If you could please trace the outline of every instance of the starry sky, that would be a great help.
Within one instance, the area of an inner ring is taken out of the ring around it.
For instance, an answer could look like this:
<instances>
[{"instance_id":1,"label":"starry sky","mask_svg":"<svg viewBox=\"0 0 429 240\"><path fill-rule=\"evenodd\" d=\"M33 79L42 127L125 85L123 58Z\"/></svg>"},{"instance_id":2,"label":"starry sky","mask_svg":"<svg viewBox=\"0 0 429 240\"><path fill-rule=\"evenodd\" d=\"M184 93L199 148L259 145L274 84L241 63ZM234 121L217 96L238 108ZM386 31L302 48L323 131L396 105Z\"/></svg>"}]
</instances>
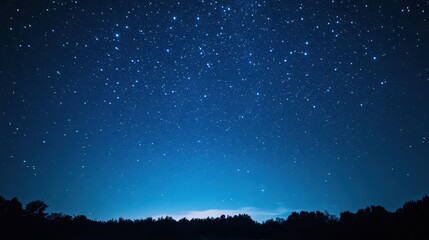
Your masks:
<instances>
[{"instance_id":1,"label":"starry sky","mask_svg":"<svg viewBox=\"0 0 429 240\"><path fill-rule=\"evenodd\" d=\"M49 211L74 215L83 214L93 219L103 220L120 217L133 218L168 215L176 217L247 213L258 220L287 215L296 210L325 210L333 214L379 204L392 211L408 201L429 193L429 1L387 0L321 0L317 1L275 0L219 0L157 1L43 0L37 1L5 0L0 7L0 194L8 198L17 196L23 203L40 198L49 205Z\"/></svg>"}]
</instances>

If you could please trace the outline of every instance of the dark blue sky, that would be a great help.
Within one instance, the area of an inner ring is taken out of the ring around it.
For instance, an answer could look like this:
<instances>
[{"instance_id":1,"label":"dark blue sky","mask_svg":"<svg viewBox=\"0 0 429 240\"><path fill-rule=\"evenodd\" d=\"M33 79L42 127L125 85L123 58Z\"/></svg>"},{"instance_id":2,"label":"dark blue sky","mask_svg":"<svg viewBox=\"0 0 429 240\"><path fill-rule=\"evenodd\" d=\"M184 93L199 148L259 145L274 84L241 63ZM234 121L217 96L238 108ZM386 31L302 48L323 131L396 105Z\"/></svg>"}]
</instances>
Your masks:
<instances>
[{"instance_id":1,"label":"dark blue sky","mask_svg":"<svg viewBox=\"0 0 429 240\"><path fill-rule=\"evenodd\" d=\"M50 211L86 215L93 219L127 218L168 215L177 217L248 213L258 220L287 215L294 210L325 210L333 214L379 203L392 211L405 201L419 198L429 193L429 1L260 1L82 1L29 1L7 0L0 6L0 194L8 198L16 196L23 202L40 198L47 203Z\"/></svg>"}]
</instances>

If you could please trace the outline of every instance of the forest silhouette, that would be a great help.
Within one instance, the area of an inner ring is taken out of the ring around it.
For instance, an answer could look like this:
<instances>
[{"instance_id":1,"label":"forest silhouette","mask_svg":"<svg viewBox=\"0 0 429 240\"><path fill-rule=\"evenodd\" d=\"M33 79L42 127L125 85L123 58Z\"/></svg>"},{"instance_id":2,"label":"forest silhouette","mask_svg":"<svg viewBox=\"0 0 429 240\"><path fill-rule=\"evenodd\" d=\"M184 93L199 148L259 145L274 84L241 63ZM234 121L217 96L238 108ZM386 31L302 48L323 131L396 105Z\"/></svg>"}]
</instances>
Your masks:
<instances>
[{"instance_id":1,"label":"forest silhouette","mask_svg":"<svg viewBox=\"0 0 429 240\"><path fill-rule=\"evenodd\" d=\"M212 239L319 239L429 239L429 197L425 196L420 200L407 202L400 208L394 212L390 212L381 206L372 206L360 209L355 213L347 211L341 213L339 217L321 211L309 212L305 211L293 212L285 219L281 218L271 219L261 223L254 221L249 215L243 214L232 216L223 215L217 218L195 219L184 219L176 220L168 216L157 219L149 218L137 220L132 220L120 218L118 220L100 221L89 220L85 215L72 216L59 213L46 213L48 205L39 200L29 202L25 207L16 197L8 200L0 196L0 221L1 239Z\"/></svg>"}]
</instances>

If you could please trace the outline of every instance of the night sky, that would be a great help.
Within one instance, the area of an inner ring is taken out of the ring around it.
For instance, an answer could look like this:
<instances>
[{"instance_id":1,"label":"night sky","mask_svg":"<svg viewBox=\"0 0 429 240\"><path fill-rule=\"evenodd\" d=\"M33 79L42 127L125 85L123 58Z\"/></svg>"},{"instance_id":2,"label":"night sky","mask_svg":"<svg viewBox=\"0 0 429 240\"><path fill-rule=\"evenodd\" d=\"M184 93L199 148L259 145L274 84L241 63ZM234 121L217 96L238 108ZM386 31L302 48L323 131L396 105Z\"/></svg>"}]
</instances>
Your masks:
<instances>
[{"instance_id":1,"label":"night sky","mask_svg":"<svg viewBox=\"0 0 429 240\"><path fill-rule=\"evenodd\" d=\"M0 194L7 198L17 197L22 202L39 199L49 204L48 211L74 215L81 214L99 220L123 217L132 219L168 215L176 217L199 217L246 213L258 220L286 216L297 210L325 210L333 214L348 210L354 211L369 205L381 205L393 211L406 201L420 198L429 192L429 1L386 0L382 1L324 0L314 1L258 0L212 1L208 0L170 1L128 1L72 0L39 1L5 0L0 5Z\"/></svg>"}]
</instances>

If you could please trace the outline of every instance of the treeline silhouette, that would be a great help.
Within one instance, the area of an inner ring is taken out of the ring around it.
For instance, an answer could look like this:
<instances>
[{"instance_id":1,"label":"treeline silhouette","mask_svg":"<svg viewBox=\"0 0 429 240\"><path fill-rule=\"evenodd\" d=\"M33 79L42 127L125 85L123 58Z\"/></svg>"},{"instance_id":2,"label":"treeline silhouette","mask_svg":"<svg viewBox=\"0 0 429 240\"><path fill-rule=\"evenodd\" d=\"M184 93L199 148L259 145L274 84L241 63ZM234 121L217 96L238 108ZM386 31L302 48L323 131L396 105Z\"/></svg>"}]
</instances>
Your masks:
<instances>
[{"instance_id":1,"label":"treeline silhouette","mask_svg":"<svg viewBox=\"0 0 429 240\"><path fill-rule=\"evenodd\" d=\"M429 197L425 196L421 200L408 202L401 208L392 213L380 206L373 206L361 209L354 213L347 211L341 213L339 218L324 212L308 212L304 211L291 213L287 219L280 218L268 220L262 223L255 222L249 215L223 216L217 218L195 219L181 219L177 221L170 217L165 217L157 219L150 218L138 220L130 220L121 218L117 220L101 221L90 220L85 215L72 216L59 213L46 214L47 204L40 200L32 201L25 206L16 198L8 200L0 196L0 239L213 239L351 239L429 239Z\"/></svg>"}]
</instances>

